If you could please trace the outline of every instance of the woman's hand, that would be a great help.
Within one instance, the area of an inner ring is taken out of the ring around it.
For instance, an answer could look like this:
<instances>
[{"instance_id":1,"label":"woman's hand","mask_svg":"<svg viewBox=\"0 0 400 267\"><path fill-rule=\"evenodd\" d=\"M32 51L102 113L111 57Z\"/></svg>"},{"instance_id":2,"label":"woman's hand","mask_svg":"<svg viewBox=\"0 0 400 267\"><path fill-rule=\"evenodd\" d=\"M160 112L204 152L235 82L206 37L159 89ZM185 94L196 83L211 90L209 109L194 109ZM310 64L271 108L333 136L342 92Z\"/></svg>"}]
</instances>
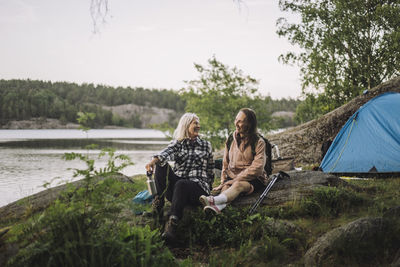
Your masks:
<instances>
[{"instance_id":1,"label":"woman's hand","mask_svg":"<svg viewBox=\"0 0 400 267\"><path fill-rule=\"evenodd\" d=\"M160 160L156 157L154 157L149 163L145 165L145 168L147 172L151 172L152 173L155 169L156 162L157 164L159 161Z\"/></svg>"},{"instance_id":2,"label":"woman's hand","mask_svg":"<svg viewBox=\"0 0 400 267\"><path fill-rule=\"evenodd\" d=\"M218 186L212 189L214 190L212 191L216 190L214 191L223 190L221 189L225 186L230 186L232 185L234 180L229 180L225 181L221 182L222 183Z\"/></svg>"},{"instance_id":3,"label":"woman's hand","mask_svg":"<svg viewBox=\"0 0 400 267\"><path fill-rule=\"evenodd\" d=\"M235 180L231 180L233 179L229 180L223 183L223 186L227 186L225 185L230 186L234 183Z\"/></svg>"},{"instance_id":4,"label":"woman's hand","mask_svg":"<svg viewBox=\"0 0 400 267\"><path fill-rule=\"evenodd\" d=\"M224 185L224 184L221 183L219 186L215 187L211 190L216 191L217 191L221 190Z\"/></svg>"}]
</instances>

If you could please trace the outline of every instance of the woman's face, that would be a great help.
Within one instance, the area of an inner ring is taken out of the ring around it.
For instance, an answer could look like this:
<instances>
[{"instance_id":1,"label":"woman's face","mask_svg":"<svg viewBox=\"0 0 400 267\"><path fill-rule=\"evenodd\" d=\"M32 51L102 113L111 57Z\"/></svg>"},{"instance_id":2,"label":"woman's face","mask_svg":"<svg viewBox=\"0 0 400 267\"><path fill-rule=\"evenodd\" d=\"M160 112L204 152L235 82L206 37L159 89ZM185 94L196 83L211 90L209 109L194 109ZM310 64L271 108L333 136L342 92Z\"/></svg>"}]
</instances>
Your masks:
<instances>
[{"instance_id":1,"label":"woman's face","mask_svg":"<svg viewBox=\"0 0 400 267\"><path fill-rule=\"evenodd\" d=\"M247 133L249 128L247 122L245 112L244 114L241 110L237 115L235 119L235 124L237 132L241 135L243 135Z\"/></svg>"},{"instance_id":2,"label":"woman's face","mask_svg":"<svg viewBox=\"0 0 400 267\"><path fill-rule=\"evenodd\" d=\"M190 124L188 130L189 137L192 139L196 138L199 134L200 127L200 123L198 119L196 118L194 118Z\"/></svg>"}]
</instances>

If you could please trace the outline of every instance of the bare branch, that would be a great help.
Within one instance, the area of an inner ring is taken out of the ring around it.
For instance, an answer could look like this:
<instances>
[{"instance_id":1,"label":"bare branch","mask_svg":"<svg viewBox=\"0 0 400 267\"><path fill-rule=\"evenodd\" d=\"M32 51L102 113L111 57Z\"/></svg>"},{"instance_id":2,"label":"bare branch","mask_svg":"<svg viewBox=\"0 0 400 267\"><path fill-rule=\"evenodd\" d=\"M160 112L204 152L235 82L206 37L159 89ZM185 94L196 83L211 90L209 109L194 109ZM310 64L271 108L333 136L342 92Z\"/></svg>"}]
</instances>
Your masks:
<instances>
[{"instance_id":1,"label":"bare branch","mask_svg":"<svg viewBox=\"0 0 400 267\"><path fill-rule=\"evenodd\" d=\"M109 14L109 11L108 0L91 0L90 7L90 12L93 24L93 32L94 34L99 33L99 27L102 25L106 23L106 19Z\"/></svg>"}]
</instances>

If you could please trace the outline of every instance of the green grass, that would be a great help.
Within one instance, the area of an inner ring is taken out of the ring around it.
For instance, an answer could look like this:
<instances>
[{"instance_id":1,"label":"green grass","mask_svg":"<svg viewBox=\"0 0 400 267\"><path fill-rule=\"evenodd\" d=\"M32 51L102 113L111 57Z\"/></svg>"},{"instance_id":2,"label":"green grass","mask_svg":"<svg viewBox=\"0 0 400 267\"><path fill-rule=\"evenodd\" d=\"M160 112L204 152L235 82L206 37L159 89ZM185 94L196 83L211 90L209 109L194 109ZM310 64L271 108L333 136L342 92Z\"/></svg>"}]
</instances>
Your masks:
<instances>
[{"instance_id":1,"label":"green grass","mask_svg":"<svg viewBox=\"0 0 400 267\"><path fill-rule=\"evenodd\" d=\"M124 183L112 179L108 179L90 186L90 190L82 189L66 192L63 198L49 207L46 211L30 215L22 221L3 226L12 226L5 242L17 242L22 249L9 266L19 266L41 264L52 266L59 264L67 266L103 266L114 264L120 266L132 264L136 266L206 266L280 266L285 265L302 266L304 254L321 235L333 229L363 217L381 217L389 210L400 205L400 179L377 179L348 181L353 187L322 187L314 190L309 197L281 206L261 206L256 214L247 216L248 208L239 208L228 206L220 216L207 215L199 208L185 210L184 217L178 227L179 236L185 245L180 248L168 248L160 238L160 228L152 219L134 215L132 211L132 198L140 191L146 189L145 176L135 177L134 183ZM341 266L359 265L363 263L367 266L389 264L400 240L400 229L398 221L394 220L374 243L361 247L356 244L345 244L333 254L333 258L326 259L326 264ZM150 206L145 204L144 209L149 210Z\"/></svg>"},{"instance_id":2,"label":"green grass","mask_svg":"<svg viewBox=\"0 0 400 267\"><path fill-rule=\"evenodd\" d=\"M119 182L113 179L109 178L93 184L87 193L87 188L83 187L73 191L67 192L44 212L31 217L25 222L14 226L13 236L8 240L17 242L21 248L18 254L9 262L10 266L125 266L148 266L157 265L170 266L175 263L171 253L164 245L157 230L152 230L149 226L139 227L131 225L128 218L121 216L122 211L130 208L132 198L144 184L140 181L133 184Z\"/></svg>"}]
</instances>

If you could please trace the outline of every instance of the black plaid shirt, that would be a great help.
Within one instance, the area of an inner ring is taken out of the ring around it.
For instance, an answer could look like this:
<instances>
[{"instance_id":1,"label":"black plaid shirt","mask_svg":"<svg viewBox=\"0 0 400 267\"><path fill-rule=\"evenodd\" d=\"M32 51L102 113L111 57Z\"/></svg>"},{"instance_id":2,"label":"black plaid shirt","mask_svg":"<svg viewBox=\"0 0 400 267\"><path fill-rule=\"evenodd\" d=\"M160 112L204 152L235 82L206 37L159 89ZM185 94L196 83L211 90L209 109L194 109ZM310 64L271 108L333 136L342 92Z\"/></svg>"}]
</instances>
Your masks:
<instances>
[{"instance_id":1,"label":"black plaid shirt","mask_svg":"<svg viewBox=\"0 0 400 267\"><path fill-rule=\"evenodd\" d=\"M173 140L165 149L155 156L160 160L160 165L163 166L169 161L176 161L173 168L174 174L183 179L188 179L199 184L202 189L209 194L214 180L214 175L213 171L214 167L214 162L211 143L197 137L195 140L185 139L181 141Z\"/></svg>"}]
</instances>

